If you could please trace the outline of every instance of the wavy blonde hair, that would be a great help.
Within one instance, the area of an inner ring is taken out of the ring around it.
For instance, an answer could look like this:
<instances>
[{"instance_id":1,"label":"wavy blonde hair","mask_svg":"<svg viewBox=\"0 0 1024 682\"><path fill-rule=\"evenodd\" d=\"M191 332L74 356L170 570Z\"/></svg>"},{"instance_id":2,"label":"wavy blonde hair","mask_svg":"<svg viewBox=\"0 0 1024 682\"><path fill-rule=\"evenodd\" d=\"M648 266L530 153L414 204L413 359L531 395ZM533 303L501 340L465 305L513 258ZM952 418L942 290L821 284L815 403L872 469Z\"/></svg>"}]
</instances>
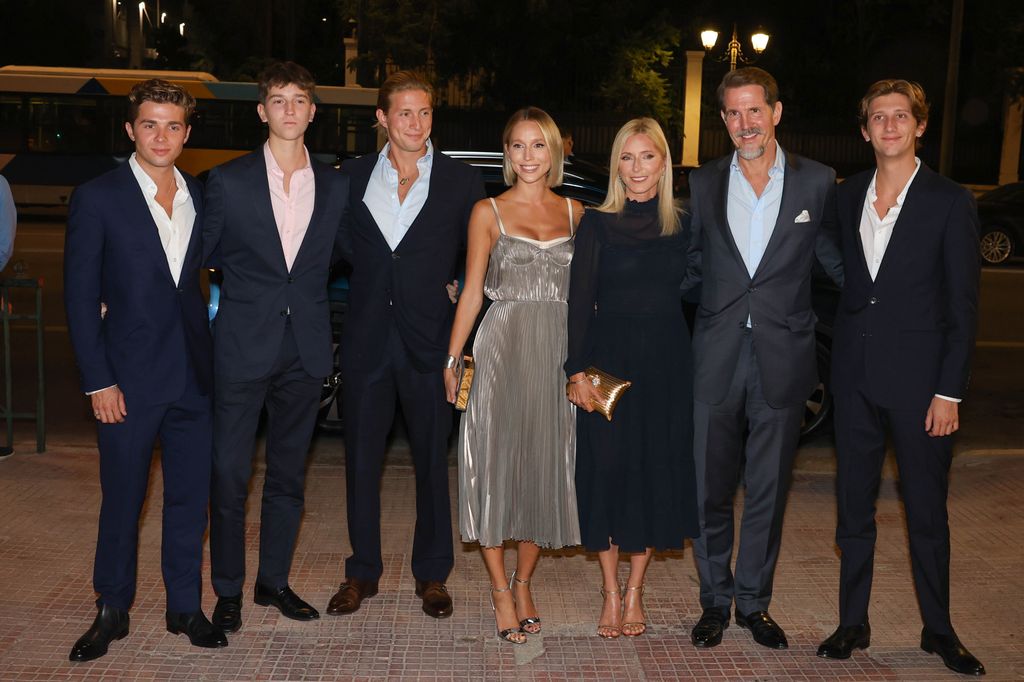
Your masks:
<instances>
[{"instance_id":1,"label":"wavy blonde hair","mask_svg":"<svg viewBox=\"0 0 1024 682\"><path fill-rule=\"evenodd\" d=\"M623 211L626 200L625 189L617 171L622 150L627 140L632 136L642 134L647 136L654 144L656 150L664 157L665 167L662 177L658 184L658 211L662 236L677 234L681 228L678 208L673 197L672 166L671 156L663 130L656 120L648 117L642 117L630 120L620 128L614 139L609 162L609 185L605 201L596 209L600 211L619 214Z\"/></svg>"}]
</instances>

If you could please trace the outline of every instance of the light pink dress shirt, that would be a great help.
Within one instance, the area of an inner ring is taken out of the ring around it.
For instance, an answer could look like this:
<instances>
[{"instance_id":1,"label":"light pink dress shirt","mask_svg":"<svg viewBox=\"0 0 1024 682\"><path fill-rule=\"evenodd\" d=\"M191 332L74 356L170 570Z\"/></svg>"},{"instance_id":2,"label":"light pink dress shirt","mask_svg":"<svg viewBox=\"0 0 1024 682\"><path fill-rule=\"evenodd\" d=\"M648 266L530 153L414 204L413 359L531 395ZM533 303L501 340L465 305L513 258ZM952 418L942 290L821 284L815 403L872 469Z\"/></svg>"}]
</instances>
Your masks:
<instances>
[{"instance_id":1,"label":"light pink dress shirt","mask_svg":"<svg viewBox=\"0 0 1024 682\"><path fill-rule=\"evenodd\" d=\"M268 143L264 144L264 154L266 163L268 182L275 221L277 226L287 267L290 271L303 240L313 213L315 196L315 185L313 172L309 160L308 150L304 150L306 158L305 166L292 173L288 193L284 188L284 173L273 156Z\"/></svg>"}]
</instances>

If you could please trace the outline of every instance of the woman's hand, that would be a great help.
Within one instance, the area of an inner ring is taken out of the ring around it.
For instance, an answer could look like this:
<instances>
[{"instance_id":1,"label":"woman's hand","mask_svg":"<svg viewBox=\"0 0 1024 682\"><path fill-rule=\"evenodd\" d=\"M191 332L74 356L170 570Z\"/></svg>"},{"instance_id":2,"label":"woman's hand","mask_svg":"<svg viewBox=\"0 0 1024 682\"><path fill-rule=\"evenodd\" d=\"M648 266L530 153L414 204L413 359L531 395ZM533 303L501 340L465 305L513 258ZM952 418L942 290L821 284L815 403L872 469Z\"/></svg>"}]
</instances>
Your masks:
<instances>
[{"instance_id":1,"label":"woman's hand","mask_svg":"<svg viewBox=\"0 0 1024 682\"><path fill-rule=\"evenodd\" d=\"M456 367L444 369L444 378L446 398L449 403L455 404L459 383L459 368L458 364Z\"/></svg>"},{"instance_id":2,"label":"woman's hand","mask_svg":"<svg viewBox=\"0 0 1024 682\"><path fill-rule=\"evenodd\" d=\"M593 412L595 408L593 407L594 402L598 397L596 390L590 380L584 372L578 372L570 377L567 386L567 394L570 402L587 412Z\"/></svg>"}]
</instances>

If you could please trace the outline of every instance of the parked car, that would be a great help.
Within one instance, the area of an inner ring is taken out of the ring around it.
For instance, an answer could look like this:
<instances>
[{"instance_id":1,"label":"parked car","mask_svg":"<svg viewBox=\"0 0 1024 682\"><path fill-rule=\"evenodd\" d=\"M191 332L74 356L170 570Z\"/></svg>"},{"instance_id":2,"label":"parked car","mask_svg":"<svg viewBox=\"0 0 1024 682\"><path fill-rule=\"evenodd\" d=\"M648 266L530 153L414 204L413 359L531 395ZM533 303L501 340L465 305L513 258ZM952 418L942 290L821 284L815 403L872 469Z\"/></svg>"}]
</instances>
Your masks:
<instances>
[{"instance_id":1,"label":"parked car","mask_svg":"<svg viewBox=\"0 0 1024 682\"><path fill-rule=\"evenodd\" d=\"M978 199L978 210L980 221L980 247L983 263L987 265L1001 265L1024 255L1020 247L1024 241L1024 182L1017 182L1001 186L986 193Z\"/></svg>"}]
</instances>

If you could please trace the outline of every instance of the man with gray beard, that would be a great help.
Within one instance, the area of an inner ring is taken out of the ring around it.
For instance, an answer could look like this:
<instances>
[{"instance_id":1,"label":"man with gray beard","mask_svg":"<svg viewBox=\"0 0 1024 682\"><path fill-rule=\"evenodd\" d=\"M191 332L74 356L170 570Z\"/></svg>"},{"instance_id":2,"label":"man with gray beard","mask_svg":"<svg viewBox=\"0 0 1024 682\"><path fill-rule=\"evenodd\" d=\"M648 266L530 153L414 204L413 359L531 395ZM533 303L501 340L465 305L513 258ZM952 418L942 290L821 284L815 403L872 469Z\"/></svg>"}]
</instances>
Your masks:
<instances>
[{"instance_id":1,"label":"man with gray beard","mask_svg":"<svg viewBox=\"0 0 1024 682\"><path fill-rule=\"evenodd\" d=\"M689 265L703 285L693 335L695 367L694 401L695 453L701 536L694 541L703 613L690 636L695 647L716 647L729 623L734 601L737 625L749 629L756 643L779 650L789 647L784 632L768 614L787 492L806 399L818 384L815 345L816 318L811 304L811 273L815 257L835 282L842 285L842 259L831 218L835 184L835 170L783 150L773 135L782 113L776 80L759 68L744 68L727 73L718 89L721 116L737 150L694 171L690 177L693 236ZM740 481L745 484L744 505L735 573L731 570L734 532L733 498Z\"/></svg>"}]
</instances>

